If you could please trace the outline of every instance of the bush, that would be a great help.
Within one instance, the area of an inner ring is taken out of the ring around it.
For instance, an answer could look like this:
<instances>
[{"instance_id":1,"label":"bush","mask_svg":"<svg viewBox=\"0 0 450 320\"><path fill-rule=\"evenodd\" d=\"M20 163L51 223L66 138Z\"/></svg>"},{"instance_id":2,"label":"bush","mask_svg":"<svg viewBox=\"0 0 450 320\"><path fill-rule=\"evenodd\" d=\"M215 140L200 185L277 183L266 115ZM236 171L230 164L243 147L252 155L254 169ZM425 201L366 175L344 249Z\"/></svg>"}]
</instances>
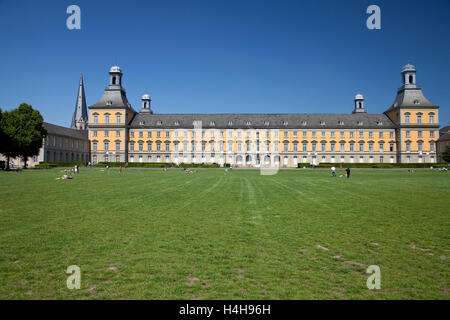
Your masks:
<instances>
[{"instance_id":1,"label":"bush","mask_svg":"<svg viewBox=\"0 0 450 320\"><path fill-rule=\"evenodd\" d=\"M143 163L145 162L139 163L141 162L129 162L126 167L130 167L151 168L160 168L174 166L176 165L172 163L157 162ZM124 167L126 166L124 162L112 162L108 163L104 162L100 162L96 164L93 166L98 167L106 167L106 165L109 165L109 167L120 167L120 166Z\"/></svg>"},{"instance_id":2,"label":"bush","mask_svg":"<svg viewBox=\"0 0 450 320\"><path fill-rule=\"evenodd\" d=\"M304 168L302 167L309 168L310 167L310 163L298 163L298 168Z\"/></svg>"},{"instance_id":3,"label":"bush","mask_svg":"<svg viewBox=\"0 0 450 320\"><path fill-rule=\"evenodd\" d=\"M87 166L87 162L40 162L40 163L35 165L35 167L40 168L44 168L63 167L73 167L76 165L83 166Z\"/></svg>"},{"instance_id":4,"label":"bush","mask_svg":"<svg viewBox=\"0 0 450 320\"><path fill-rule=\"evenodd\" d=\"M181 163L178 165L174 163L151 162L146 162L148 163L142 162L143 163L137 162L129 162L127 167L152 168L177 167L188 167L195 168L193 167L212 168L216 168L221 166L216 163L209 164L205 163L199 163L201 164L193 163ZM114 162L108 163L104 162L100 162L94 165L96 167L106 167L107 164L110 167L118 167L120 166L125 167L125 162Z\"/></svg>"},{"instance_id":5,"label":"bush","mask_svg":"<svg viewBox=\"0 0 450 320\"><path fill-rule=\"evenodd\" d=\"M207 168L219 168L220 166L219 164L215 163L199 163L201 164L195 163L182 163L178 166L183 167L192 167L192 168L196 167Z\"/></svg>"},{"instance_id":6,"label":"bush","mask_svg":"<svg viewBox=\"0 0 450 320\"><path fill-rule=\"evenodd\" d=\"M348 168L418 168L443 167L447 167L447 164L425 163L343 163L342 166L344 168L350 167ZM316 167L329 168L333 166L340 167L341 163L321 163Z\"/></svg>"}]
</instances>

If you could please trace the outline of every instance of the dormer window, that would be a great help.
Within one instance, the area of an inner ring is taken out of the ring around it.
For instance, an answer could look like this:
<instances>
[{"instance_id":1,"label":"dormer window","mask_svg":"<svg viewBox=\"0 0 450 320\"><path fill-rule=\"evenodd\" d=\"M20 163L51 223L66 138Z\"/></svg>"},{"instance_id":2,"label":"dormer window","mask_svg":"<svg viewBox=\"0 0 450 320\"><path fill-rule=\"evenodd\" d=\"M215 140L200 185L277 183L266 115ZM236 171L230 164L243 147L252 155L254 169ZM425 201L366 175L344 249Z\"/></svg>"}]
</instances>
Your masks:
<instances>
[{"instance_id":1,"label":"dormer window","mask_svg":"<svg viewBox=\"0 0 450 320\"><path fill-rule=\"evenodd\" d=\"M363 124L363 122L362 121L358 121L357 124L358 126L362 126Z\"/></svg>"},{"instance_id":2,"label":"dormer window","mask_svg":"<svg viewBox=\"0 0 450 320\"><path fill-rule=\"evenodd\" d=\"M250 126L252 124L250 123L252 122L248 121L247 120L246 125Z\"/></svg>"},{"instance_id":3,"label":"dormer window","mask_svg":"<svg viewBox=\"0 0 450 320\"><path fill-rule=\"evenodd\" d=\"M174 124L175 126L179 126L180 125L179 121L175 121Z\"/></svg>"},{"instance_id":4,"label":"dormer window","mask_svg":"<svg viewBox=\"0 0 450 320\"><path fill-rule=\"evenodd\" d=\"M105 103L108 105L112 105L112 101L110 100L109 100Z\"/></svg>"},{"instance_id":5,"label":"dormer window","mask_svg":"<svg viewBox=\"0 0 450 320\"><path fill-rule=\"evenodd\" d=\"M143 123L145 122L141 121L140 120L139 125L143 126L145 124Z\"/></svg>"},{"instance_id":6,"label":"dormer window","mask_svg":"<svg viewBox=\"0 0 450 320\"><path fill-rule=\"evenodd\" d=\"M288 125L288 122L287 121L283 121L283 125L286 126Z\"/></svg>"},{"instance_id":7,"label":"dormer window","mask_svg":"<svg viewBox=\"0 0 450 320\"><path fill-rule=\"evenodd\" d=\"M228 125L231 126L233 125L233 122L232 121L228 121Z\"/></svg>"},{"instance_id":8,"label":"dormer window","mask_svg":"<svg viewBox=\"0 0 450 320\"><path fill-rule=\"evenodd\" d=\"M270 122L269 121L265 121L264 124L265 126L269 126Z\"/></svg>"},{"instance_id":9,"label":"dormer window","mask_svg":"<svg viewBox=\"0 0 450 320\"><path fill-rule=\"evenodd\" d=\"M308 125L307 124L307 121L303 121L305 120L301 121L301 125L304 126Z\"/></svg>"},{"instance_id":10,"label":"dormer window","mask_svg":"<svg viewBox=\"0 0 450 320\"><path fill-rule=\"evenodd\" d=\"M156 124L159 126L163 125L162 124L162 121L158 120Z\"/></svg>"},{"instance_id":11,"label":"dormer window","mask_svg":"<svg viewBox=\"0 0 450 320\"><path fill-rule=\"evenodd\" d=\"M382 121L377 121L377 125L380 126L384 125L383 124Z\"/></svg>"},{"instance_id":12,"label":"dormer window","mask_svg":"<svg viewBox=\"0 0 450 320\"><path fill-rule=\"evenodd\" d=\"M420 103L419 100L415 99L417 100L414 100L414 104L418 105Z\"/></svg>"},{"instance_id":13,"label":"dormer window","mask_svg":"<svg viewBox=\"0 0 450 320\"><path fill-rule=\"evenodd\" d=\"M342 126L343 124L344 126L344 122L342 121L338 121L338 124Z\"/></svg>"},{"instance_id":14,"label":"dormer window","mask_svg":"<svg viewBox=\"0 0 450 320\"><path fill-rule=\"evenodd\" d=\"M215 126L215 122L213 121L212 121L208 124L211 126Z\"/></svg>"},{"instance_id":15,"label":"dormer window","mask_svg":"<svg viewBox=\"0 0 450 320\"><path fill-rule=\"evenodd\" d=\"M325 125L325 121L320 121L320 125L324 126Z\"/></svg>"}]
</instances>

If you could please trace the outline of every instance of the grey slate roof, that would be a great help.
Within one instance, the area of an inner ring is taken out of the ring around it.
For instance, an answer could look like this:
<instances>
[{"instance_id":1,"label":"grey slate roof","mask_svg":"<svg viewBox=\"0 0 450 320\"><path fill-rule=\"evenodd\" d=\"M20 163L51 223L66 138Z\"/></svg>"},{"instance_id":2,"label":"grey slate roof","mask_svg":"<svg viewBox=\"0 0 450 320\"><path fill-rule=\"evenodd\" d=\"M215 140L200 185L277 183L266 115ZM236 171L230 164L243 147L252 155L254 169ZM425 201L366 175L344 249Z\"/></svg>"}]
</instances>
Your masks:
<instances>
[{"instance_id":1,"label":"grey slate roof","mask_svg":"<svg viewBox=\"0 0 450 320\"><path fill-rule=\"evenodd\" d=\"M439 108L429 101L424 95L421 88L410 88L400 89L398 92L395 100L391 107L387 110L389 111L397 108L405 107L422 108L430 108L428 107ZM420 102L417 104L414 102L416 101Z\"/></svg>"},{"instance_id":2,"label":"grey slate roof","mask_svg":"<svg viewBox=\"0 0 450 320\"><path fill-rule=\"evenodd\" d=\"M306 129L310 128L319 129L323 128L328 129L334 128L339 129L375 128L380 129L391 129L396 127L394 123L384 114L277 114L150 114L138 113L133 119L130 125L131 128L194 128L193 121L202 121L202 128L223 128L227 129L240 128L265 128L272 129L277 128L281 129L285 128L290 129ZM339 121L343 121L343 125L339 125ZM306 125L301 122L306 120ZM362 121L362 126L357 123ZM324 126L320 123L324 120ZM159 126L158 121L162 121Z\"/></svg>"},{"instance_id":3,"label":"grey slate roof","mask_svg":"<svg viewBox=\"0 0 450 320\"><path fill-rule=\"evenodd\" d=\"M448 126L446 126L440 129L439 130L439 134L442 135L449 133L450 133L450 125Z\"/></svg>"},{"instance_id":4,"label":"grey slate roof","mask_svg":"<svg viewBox=\"0 0 450 320\"><path fill-rule=\"evenodd\" d=\"M88 140L88 131L86 130L80 130L69 128L64 127L44 122L43 125L46 130L47 130L48 134L59 135L57 136L62 136L79 139Z\"/></svg>"},{"instance_id":5,"label":"grey slate roof","mask_svg":"<svg viewBox=\"0 0 450 320\"><path fill-rule=\"evenodd\" d=\"M104 91L103 95L99 101L93 105L88 108L94 109L97 108L125 108L132 109L131 105L128 101L126 95L126 91L122 88L113 88L107 87Z\"/></svg>"},{"instance_id":6,"label":"grey slate roof","mask_svg":"<svg viewBox=\"0 0 450 320\"><path fill-rule=\"evenodd\" d=\"M86 124L88 121L88 117L86 105L86 101L84 88L83 79L82 75L81 75L78 92L75 109L73 117L72 116L71 128L75 129L76 127L76 121L80 120L80 119L84 121Z\"/></svg>"},{"instance_id":7,"label":"grey slate roof","mask_svg":"<svg viewBox=\"0 0 450 320\"><path fill-rule=\"evenodd\" d=\"M443 141L450 141L450 133L445 133L444 135L440 136L438 140L436 140L440 142Z\"/></svg>"}]
</instances>

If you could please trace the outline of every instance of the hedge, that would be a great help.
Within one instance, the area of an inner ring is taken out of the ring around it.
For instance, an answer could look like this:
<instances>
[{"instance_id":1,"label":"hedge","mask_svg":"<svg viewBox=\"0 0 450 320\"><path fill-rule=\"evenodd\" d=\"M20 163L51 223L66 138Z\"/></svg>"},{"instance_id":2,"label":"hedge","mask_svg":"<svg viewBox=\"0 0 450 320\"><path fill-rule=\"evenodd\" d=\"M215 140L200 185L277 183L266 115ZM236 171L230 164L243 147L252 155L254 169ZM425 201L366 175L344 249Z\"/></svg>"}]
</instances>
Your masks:
<instances>
[{"instance_id":1,"label":"hedge","mask_svg":"<svg viewBox=\"0 0 450 320\"><path fill-rule=\"evenodd\" d=\"M35 167L39 168L43 168L62 167L74 167L75 165L86 166L87 166L87 162L40 162L40 163L35 165Z\"/></svg>"},{"instance_id":2,"label":"hedge","mask_svg":"<svg viewBox=\"0 0 450 320\"><path fill-rule=\"evenodd\" d=\"M127 166L129 167L152 168L176 167L193 167L212 168L216 168L221 166L216 163L209 164L205 163L181 163L178 165L174 163L154 162L129 162ZM107 164L110 167L118 167L120 166L125 167L125 162L114 162L108 163L104 162L100 162L94 165L96 167L106 167Z\"/></svg>"},{"instance_id":3,"label":"hedge","mask_svg":"<svg viewBox=\"0 0 450 320\"><path fill-rule=\"evenodd\" d=\"M431 167L435 168L442 167L448 167L448 164L425 163L342 163L342 167L345 168L349 167L352 168L429 168ZM329 168L333 166L340 167L341 163L321 163L315 166L321 168L319 167Z\"/></svg>"},{"instance_id":4,"label":"hedge","mask_svg":"<svg viewBox=\"0 0 450 320\"><path fill-rule=\"evenodd\" d=\"M143 163L145 162L139 163L141 162L129 162L127 165L123 162L107 162L109 163L104 162L100 162L96 164L93 166L98 167L106 167L107 165L110 167L121 167L119 166L126 167L131 167L156 168L160 168L174 166L176 165L172 163L157 162Z\"/></svg>"}]
</instances>

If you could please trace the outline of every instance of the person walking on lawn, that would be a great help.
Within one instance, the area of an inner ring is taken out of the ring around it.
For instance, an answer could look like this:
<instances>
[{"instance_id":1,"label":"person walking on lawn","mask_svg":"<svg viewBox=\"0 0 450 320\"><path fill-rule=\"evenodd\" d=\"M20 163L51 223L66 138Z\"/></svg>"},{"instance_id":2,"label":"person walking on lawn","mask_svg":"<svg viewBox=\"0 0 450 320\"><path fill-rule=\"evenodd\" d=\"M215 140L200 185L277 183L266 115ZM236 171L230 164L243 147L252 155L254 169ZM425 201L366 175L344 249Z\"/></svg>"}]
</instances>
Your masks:
<instances>
[{"instance_id":1,"label":"person walking on lawn","mask_svg":"<svg viewBox=\"0 0 450 320\"><path fill-rule=\"evenodd\" d=\"M346 175L348 179L350 176L350 168L347 168L346 171Z\"/></svg>"}]
</instances>

